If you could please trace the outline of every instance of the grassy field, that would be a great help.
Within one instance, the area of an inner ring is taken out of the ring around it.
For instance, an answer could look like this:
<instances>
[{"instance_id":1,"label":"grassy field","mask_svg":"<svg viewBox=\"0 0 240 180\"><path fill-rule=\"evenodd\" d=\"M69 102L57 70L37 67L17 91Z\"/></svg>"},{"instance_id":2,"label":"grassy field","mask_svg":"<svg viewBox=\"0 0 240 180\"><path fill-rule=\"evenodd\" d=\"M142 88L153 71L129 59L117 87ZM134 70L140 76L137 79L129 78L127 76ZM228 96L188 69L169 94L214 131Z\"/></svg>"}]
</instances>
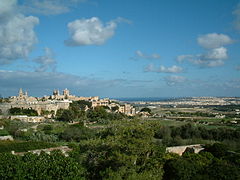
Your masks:
<instances>
[{"instance_id":1,"label":"grassy field","mask_svg":"<svg viewBox=\"0 0 240 180\"><path fill-rule=\"evenodd\" d=\"M179 121L171 120L160 118L144 118L145 120L150 121L156 121L160 123L161 125L166 126L180 126L186 124L187 124L187 122Z\"/></svg>"},{"instance_id":2,"label":"grassy field","mask_svg":"<svg viewBox=\"0 0 240 180\"><path fill-rule=\"evenodd\" d=\"M200 107L194 108L164 108L158 107L152 109L152 113L155 114L162 116L162 118L149 118L149 120L157 120L163 125L170 126L174 126L183 125L187 123L192 123L198 126L203 126L211 129L212 128L224 127L225 128L240 128L240 124L238 123L233 123L239 121L239 118L234 118L234 112L231 112L233 115L233 117L227 117L229 113L229 112L226 112L218 111L212 108L198 108ZM217 115L221 116L222 115L226 115L226 118L221 118L217 117Z\"/></svg>"}]
</instances>

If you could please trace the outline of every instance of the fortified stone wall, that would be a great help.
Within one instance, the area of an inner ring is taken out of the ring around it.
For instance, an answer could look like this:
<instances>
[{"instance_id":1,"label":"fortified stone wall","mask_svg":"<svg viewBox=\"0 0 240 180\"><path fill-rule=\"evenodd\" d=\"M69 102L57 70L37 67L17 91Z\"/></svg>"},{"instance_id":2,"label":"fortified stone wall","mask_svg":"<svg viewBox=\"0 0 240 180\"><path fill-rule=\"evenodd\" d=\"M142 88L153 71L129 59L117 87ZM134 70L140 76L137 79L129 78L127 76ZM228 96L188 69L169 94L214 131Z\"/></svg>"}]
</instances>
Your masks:
<instances>
[{"instance_id":1,"label":"fortified stone wall","mask_svg":"<svg viewBox=\"0 0 240 180\"><path fill-rule=\"evenodd\" d=\"M48 101L40 102L30 103L26 102L22 101L24 102L14 103L6 103L0 104L0 108L3 114L7 114L9 109L14 108L28 109L32 109L37 111L38 115L40 115L42 111L54 111L54 115L55 115L58 109L68 109L71 102L72 101L58 101L60 102L54 101Z\"/></svg>"}]
</instances>

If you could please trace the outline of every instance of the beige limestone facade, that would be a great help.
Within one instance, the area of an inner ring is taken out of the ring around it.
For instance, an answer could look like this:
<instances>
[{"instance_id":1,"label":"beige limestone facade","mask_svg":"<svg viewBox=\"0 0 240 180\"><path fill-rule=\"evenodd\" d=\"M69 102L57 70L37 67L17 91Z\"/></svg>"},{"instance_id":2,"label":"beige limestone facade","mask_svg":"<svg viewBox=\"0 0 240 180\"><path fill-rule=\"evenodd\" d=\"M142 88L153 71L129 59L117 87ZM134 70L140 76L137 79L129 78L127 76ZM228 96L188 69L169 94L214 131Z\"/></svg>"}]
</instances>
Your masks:
<instances>
[{"instance_id":1,"label":"beige limestone facade","mask_svg":"<svg viewBox=\"0 0 240 180\"><path fill-rule=\"evenodd\" d=\"M72 101L77 101L82 100L91 102L92 106L93 109L98 106L107 106L110 110L113 107L117 106L118 108L119 109L115 112L119 112L130 116L135 115L135 108L129 104L124 104L122 105L118 103L114 102L113 102L108 98L101 99L97 96L91 97L80 97L72 95L71 95L69 90L68 89L64 89L62 94L60 94L59 90L54 90L52 95L39 98L28 96L28 93L22 91L24 90L20 89L18 95L19 96L14 96L10 97L9 101L11 102L7 103L1 103L0 106L0 110L1 110L3 114L7 114L9 109L13 108L30 109L36 110L39 116L43 114L44 110L45 111L51 112L52 115L56 115L57 110L62 109L68 109Z\"/></svg>"},{"instance_id":2,"label":"beige limestone facade","mask_svg":"<svg viewBox=\"0 0 240 180\"><path fill-rule=\"evenodd\" d=\"M8 103L2 103L0 104L0 108L3 114L7 114L8 110L12 108L31 109L36 110L39 116L40 115L41 115L43 111L46 111L53 112L53 115L55 115L58 109L68 109L70 104L73 101L67 100L69 99L59 100L53 100L41 98L37 98L29 96L28 95L26 92L24 94L21 88L19 91L19 92L18 96L13 96L9 98L10 102Z\"/></svg>"}]
</instances>

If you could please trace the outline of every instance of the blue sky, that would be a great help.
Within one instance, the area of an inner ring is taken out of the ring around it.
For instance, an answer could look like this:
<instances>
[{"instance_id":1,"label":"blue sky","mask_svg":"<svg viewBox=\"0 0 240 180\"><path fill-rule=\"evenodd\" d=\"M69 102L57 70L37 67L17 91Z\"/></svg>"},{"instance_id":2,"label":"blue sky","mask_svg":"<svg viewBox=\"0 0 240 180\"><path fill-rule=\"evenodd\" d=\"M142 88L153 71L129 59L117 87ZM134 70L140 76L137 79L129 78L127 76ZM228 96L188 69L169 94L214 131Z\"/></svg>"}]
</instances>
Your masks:
<instances>
[{"instance_id":1,"label":"blue sky","mask_svg":"<svg viewBox=\"0 0 240 180\"><path fill-rule=\"evenodd\" d=\"M73 94L82 96L121 97L171 97L194 96L240 96L240 6L240 0L181 0L130 0L52 0L0 0L0 95L5 96L15 95L20 87L27 91L33 96L39 96L51 94L52 90L68 88Z\"/></svg>"}]
</instances>

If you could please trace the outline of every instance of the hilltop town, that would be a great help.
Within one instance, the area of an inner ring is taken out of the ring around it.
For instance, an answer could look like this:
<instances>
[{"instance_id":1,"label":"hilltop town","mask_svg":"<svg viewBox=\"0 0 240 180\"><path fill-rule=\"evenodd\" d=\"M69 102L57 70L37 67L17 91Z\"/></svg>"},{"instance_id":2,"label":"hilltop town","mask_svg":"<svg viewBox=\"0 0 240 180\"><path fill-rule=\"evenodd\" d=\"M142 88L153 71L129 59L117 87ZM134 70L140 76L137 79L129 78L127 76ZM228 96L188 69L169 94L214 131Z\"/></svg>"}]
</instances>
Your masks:
<instances>
[{"instance_id":1,"label":"hilltop town","mask_svg":"<svg viewBox=\"0 0 240 180\"><path fill-rule=\"evenodd\" d=\"M0 103L0 111L3 116L9 116L9 110L13 108L17 108L24 109L34 110L37 112L37 116L33 116L29 117L25 115L11 115L9 119L17 119L30 122L39 122L43 121L47 118L52 118L54 119L56 115L58 110L64 110L69 109L71 103L78 101L87 102L91 105L89 107L85 106L84 110L86 111L89 109L94 109L101 106L104 107L110 111L111 109L115 113L121 113L130 116L132 116L136 114L134 107L129 104L125 103L121 103L118 101L107 98L101 99L97 96L91 97L82 97L71 95L69 89L64 89L61 95L60 90L53 90L52 95L41 97L35 97L29 96L27 91L23 92L24 91L20 88L17 96L12 96L6 100Z\"/></svg>"}]
</instances>

